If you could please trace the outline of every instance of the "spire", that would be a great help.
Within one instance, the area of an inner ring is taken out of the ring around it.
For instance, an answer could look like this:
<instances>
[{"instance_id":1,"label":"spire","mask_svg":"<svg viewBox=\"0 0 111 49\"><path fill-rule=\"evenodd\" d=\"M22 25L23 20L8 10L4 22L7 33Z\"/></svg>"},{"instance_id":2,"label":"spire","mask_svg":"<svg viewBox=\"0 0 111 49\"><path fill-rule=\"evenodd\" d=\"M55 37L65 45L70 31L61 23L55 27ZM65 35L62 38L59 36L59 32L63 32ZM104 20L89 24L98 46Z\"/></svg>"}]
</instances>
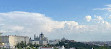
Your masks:
<instances>
[{"instance_id":1,"label":"spire","mask_svg":"<svg viewBox=\"0 0 111 49\"><path fill-rule=\"evenodd\" d=\"M31 40L31 36L30 39L28 40Z\"/></svg>"},{"instance_id":2,"label":"spire","mask_svg":"<svg viewBox=\"0 0 111 49\"><path fill-rule=\"evenodd\" d=\"M36 34L34 34L34 40L36 38Z\"/></svg>"},{"instance_id":3,"label":"spire","mask_svg":"<svg viewBox=\"0 0 111 49\"><path fill-rule=\"evenodd\" d=\"M42 31L40 35L43 35Z\"/></svg>"}]
</instances>

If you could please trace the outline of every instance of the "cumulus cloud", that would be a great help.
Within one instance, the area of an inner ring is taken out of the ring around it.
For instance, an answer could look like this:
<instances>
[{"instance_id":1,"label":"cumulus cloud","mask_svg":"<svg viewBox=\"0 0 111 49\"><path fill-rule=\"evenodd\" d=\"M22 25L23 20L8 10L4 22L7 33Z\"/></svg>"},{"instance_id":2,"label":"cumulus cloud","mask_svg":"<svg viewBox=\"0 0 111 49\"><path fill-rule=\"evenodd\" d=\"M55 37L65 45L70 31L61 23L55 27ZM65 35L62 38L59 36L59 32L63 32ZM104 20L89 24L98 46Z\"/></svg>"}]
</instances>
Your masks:
<instances>
[{"instance_id":1,"label":"cumulus cloud","mask_svg":"<svg viewBox=\"0 0 111 49\"><path fill-rule=\"evenodd\" d=\"M92 17L91 19L91 16L87 16L85 17L88 22L91 21Z\"/></svg>"},{"instance_id":2,"label":"cumulus cloud","mask_svg":"<svg viewBox=\"0 0 111 49\"><path fill-rule=\"evenodd\" d=\"M0 16L0 18L4 20L0 23L5 25L1 26L0 30L1 28L1 32L23 32L32 33L33 31L33 35L34 34L42 32L46 32L45 33L53 31L53 29L62 28L66 27L65 26L65 24L67 24L71 26L75 26L78 25L78 22L72 21L55 21L51 19L51 18L44 15L45 14L35 13L28 12L16 11L12 11L14 12L0 13L1 18Z\"/></svg>"},{"instance_id":3,"label":"cumulus cloud","mask_svg":"<svg viewBox=\"0 0 111 49\"><path fill-rule=\"evenodd\" d=\"M100 10L103 11L102 13L104 12L104 14L101 15L105 15L107 18L111 19L111 4L104 5L105 7L102 8L96 8L92 10ZM105 12L104 11L105 11Z\"/></svg>"},{"instance_id":4,"label":"cumulus cloud","mask_svg":"<svg viewBox=\"0 0 111 49\"><path fill-rule=\"evenodd\" d=\"M34 33L35 34L38 34L42 32L50 38L52 37L54 38L58 38L62 36L69 37L70 35L71 39L75 38L77 40L79 40L86 37L86 35L91 34L96 35L94 34L101 33L109 33L111 32L110 28L111 30L111 26L110 23L106 21L100 16L96 16L96 18L94 19L91 18L91 16L87 16L85 17L87 21L91 21L91 20L99 22L99 21L101 22L96 24L90 25L82 25L78 23L80 22L72 21L56 21L52 19L51 18L44 15L45 14L35 13L29 12L15 11L11 11L13 12L1 13L0 14L0 19L2 19L2 21L0 21L0 32L4 33L5 34L13 34L17 35L15 34L19 35L18 34L22 35L26 35L32 37ZM79 37L81 39L78 39ZM77 36L78 38L76 38ZM94 36L93 38L95 38ZM83 37L80 37L81 36Z\"/></svg>"}]
</instances>

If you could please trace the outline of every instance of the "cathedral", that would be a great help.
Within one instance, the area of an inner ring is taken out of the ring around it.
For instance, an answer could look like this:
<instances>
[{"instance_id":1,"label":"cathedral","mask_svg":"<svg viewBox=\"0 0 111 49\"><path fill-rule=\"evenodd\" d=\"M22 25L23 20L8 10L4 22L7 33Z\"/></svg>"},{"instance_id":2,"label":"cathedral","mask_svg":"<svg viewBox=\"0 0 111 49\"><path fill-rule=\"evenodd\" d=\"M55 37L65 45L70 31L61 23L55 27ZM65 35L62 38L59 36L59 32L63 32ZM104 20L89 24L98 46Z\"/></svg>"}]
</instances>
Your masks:
<instances>
[{"instance_id":1,"label":"cathedral","mask_svg":"<svg viewBox=\"0 0 111 49\"><path fill-rule=\"evenodd\" d=\"M30 38L30 43L34 44L43 45L47 45L48 44L48 40L47 36L46 38L42 32L39 36L34 35L34 40L31 40Z\"/></svg>"}]
</instances>

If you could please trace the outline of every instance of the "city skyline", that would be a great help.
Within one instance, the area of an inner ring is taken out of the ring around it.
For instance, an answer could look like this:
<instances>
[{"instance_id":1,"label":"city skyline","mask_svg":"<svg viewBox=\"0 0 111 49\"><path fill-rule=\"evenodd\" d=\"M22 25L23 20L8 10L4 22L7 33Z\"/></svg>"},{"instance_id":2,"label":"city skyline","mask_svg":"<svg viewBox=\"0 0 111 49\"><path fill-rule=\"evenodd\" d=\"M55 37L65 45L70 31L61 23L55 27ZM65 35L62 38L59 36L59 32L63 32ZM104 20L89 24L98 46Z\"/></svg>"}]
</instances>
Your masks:
<instances>
[{"instance_id":1,"label":"city skyline","mask_svg":"<svg viewBox=\"0 0 111 49\"><path fill-rule=\"evenodd\" d=\"M0 0L0 32L4 34L1 35L22 35L26 36L33 37L34 34L38 34L38 35L42 32L50 39L61 39L63 37L74 40L79 41L111 41L111 35L110 37L111 31L111 5L110 0L91 0L58 0L43 0L22 0L16 1L12 0L8 1L6 0L2 1Z\"/></svg>"}]
</instances>

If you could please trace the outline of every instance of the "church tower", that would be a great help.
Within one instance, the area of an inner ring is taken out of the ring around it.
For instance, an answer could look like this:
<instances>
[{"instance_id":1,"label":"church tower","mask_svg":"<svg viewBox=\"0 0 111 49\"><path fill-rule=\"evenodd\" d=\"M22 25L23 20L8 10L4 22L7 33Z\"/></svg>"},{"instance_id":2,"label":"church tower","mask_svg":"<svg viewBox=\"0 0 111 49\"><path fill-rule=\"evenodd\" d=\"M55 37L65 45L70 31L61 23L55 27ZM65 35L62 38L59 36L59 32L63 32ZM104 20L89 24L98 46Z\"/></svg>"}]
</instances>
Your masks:
<instances>
[{"instance_id":1,"label":"church tower","mask_svg":"<svg viewBox=\"0 0 111 49\"><path fill-rule=\"evenodd\" d=\"M36 34L34 34L34 41L36 38Z\"/></svg>"},{"instance_id":2,"label":"church tower","mask_svg":"<svg viewBox=\"0 0 111 49\"><path fill-rule=\"evenodd\" d=\"M41 35L40 33L39 38L43 39L44 37L44 35L41 31Z\"/></svg>"}]
</instances>

